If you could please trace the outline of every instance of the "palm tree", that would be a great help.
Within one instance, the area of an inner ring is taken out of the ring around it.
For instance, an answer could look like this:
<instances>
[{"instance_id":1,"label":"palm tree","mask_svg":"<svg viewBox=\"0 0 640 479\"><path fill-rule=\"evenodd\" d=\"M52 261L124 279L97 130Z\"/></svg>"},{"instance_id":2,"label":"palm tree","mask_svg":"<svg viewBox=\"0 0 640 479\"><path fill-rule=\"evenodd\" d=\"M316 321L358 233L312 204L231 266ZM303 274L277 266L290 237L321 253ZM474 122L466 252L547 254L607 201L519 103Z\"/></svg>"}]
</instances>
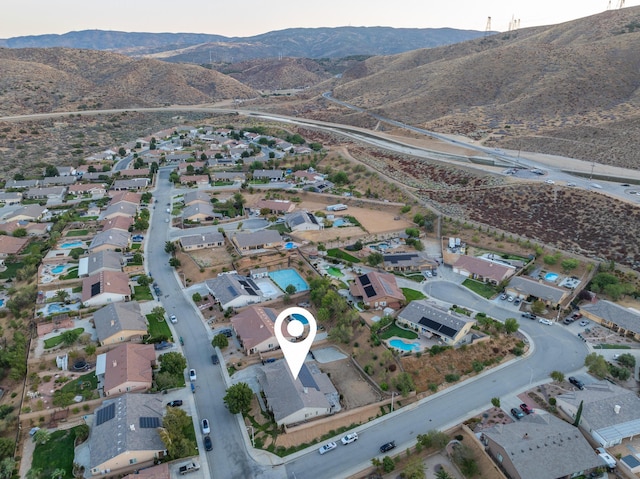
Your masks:
<instances>
[{"instance_id":1,"label":"palm tree","mask_svg":"<svg viewBox=\"0 0 640 479\"><path fill-rule=\"evenodd\" d=\"M58 468L54 470L51 475L51 479L61 479L66 475L66 471L65 470L61 468Z\"/></svg>"},{"instance_id":2,"label":"palm tree","mask_svg":"<svg viewBox=\"0 0 640 479\"><path fill-rule=\"evenodd\" d=\"M58 302L65 303L69 300L70 295L68 291L64 289L59 289L61 290L57 290L55 297Z\"/></svg>"}]
</instances>

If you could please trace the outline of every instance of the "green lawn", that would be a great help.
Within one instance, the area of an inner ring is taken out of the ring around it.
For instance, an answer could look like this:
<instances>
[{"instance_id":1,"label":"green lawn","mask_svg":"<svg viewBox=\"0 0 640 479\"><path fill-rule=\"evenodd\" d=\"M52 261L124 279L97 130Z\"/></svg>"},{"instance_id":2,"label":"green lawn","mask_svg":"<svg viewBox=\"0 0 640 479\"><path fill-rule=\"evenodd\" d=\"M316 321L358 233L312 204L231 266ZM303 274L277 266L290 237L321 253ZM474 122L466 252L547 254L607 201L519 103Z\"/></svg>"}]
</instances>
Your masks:
<instances>
[{"instance_id":1,"label":"green lawn","mask_svg":"<svg viewBox=\"0 0 640 479\"><path fill-rule=\"evenodd\" d=\"M408 288L401 288L407 302L410 302L416 300L425 299L426 297L422 292Z\"/></svg>"},{"instance_id":2,"label":"green lawn","mask_svg":"<svg viewBox=\"0 0 640 479\"><path fill-rule=\"evenodd\" d=\"M286 224L284 223L278 223L271 225L266 229L278 231L279 233L283 235L289 233L290 231Z\"/></svg>"},{"instance_id":3,"label":"green lawn","mask_svg":"<svg viewBox=\"0 0 640 479\"><path fill-rule=\"evenodd\" d=\"M416 339L418 338L418 334L414 332L403 329L399 327L395 324L393 324L384 331L379 334L380 339L388 339L395 336L410 340Z\"/></svg>"},{"instance_id":4,"label":"green lawn","mask_svg":"<svg viewBox=\"0 0 640 479\"><path fill-rule=\"evenodd\" d=\"M53 347L57 346L62 343L62 334L61 334L48 339L44 340L44 345L45 349L53 348ZM71 331L78 332L81 334L84 332L84 328L77 328Z\"/></svg>"},{"instance_id":5,"label":"green lawn","mask_svg":"<svg viewBox=\"0 0 640 479\"><path fill-rule=\"evenodd\" d=\"M131 246L132 251L133 250L138 249L140 249L142 245L141 243L133 243Z\"/></svg>"},{"instance_id":6,"label":"green lawn","mask_svg":"<svg viewBox=\"0 0 640 479\"><path fill-rule=\"evenodd\" d=\"M56 431L51 434L50 439L46 444L40 444L36 445L33 455L31 469L39 469L43 472L39 477L50 477L54 470L60 468L66 471L64 479L73 479L74 444L76 435L76 430L79 426L69 429Z\"/></svg>"},{"instance_id":7,"label":"green lawn","mask_svg":"<svg viewBox=\"0 0 640 479\"><path fill-rule=\"evenodd\" d=\"M20 262L16 262L18 263L5 263L5 265L7 269L5 271L1 272L0 273L0 278L3 279L15 278L16 272L24 266L24 264Z\"/></svg>"},{"instance_id":8,"label":"green lawn","mask_svg":"<svg viewBox=\"0 0 640 479\"><path fill-rule=\"evenodd\" d=\"M91 399L95 390L96 392L98 385L98 380L94 371L81 376L74 380L68 382L62 386L61 391L64 393L72 393L75 395L80 395L87 399Z\"/></svg>"},{"instance_id":9,"label":"green lawn","mask_svg":"<svg viewBox=\"0 0 640 479\"><path fill-rule=\"evenodd\" d=\"M495 286L481 282L471 279L467 279L461 284L477 294L487 299L489 299L493 297L499 292Z\"/></svg>"},{"instance_id":10,"label":"green lawn","mask_svg":"<svg viewBox=\"0 0 640 479\"><path fill-rule=\"evenodd\" d=\"M61 280L76 279L78 278L78 267L74 267L69 269L67 274L65 275L61 275L60 278Z\"/></svg>"},{"instance_id":11,"label":"green lawn","mask_svg":"<svg viewBox=\"0 0 640 479\"><path fill-rule=\"evenodd\" d=\"M153 313L146 315L148 322L148 328L151 341L155 338L161 337L165 337L171 340L173 339L170 329L164 317L160 322Z\"/></svg>"},{"instance_id":12,"label":"green lawn","mask_svg":"<svg viewBox=\"0 0 640 479\"><path fill-rule=\"evenodd\" d=\"M134 297L136 301L149 300L153 300L153 297L150 290L149 286L145 286L138 285L134 286Z\"/></svg>"},{"instance_id":13,"label":"green lawn","mask_svg":"<svg viewBox=\"0 0 640 479\"><path fill-rule=\"evenodd\" d=\"M85 236L88 234L88 230L86 229L74 229L76 230L71 230L64 236L68 237L81 236Z\"/></svg>"},{"instance_id":14,"label":"green lawn","mask_svg":"<svg viewBox=\"0 0 640 479\"><path fill-rule=\"evenodd\" d=\"M327 256L337 258L346 261L354 263L359 263L362 261L358 258L353 256L338 248L335 248L327 250Z\"/></svg>"}]
</instances>

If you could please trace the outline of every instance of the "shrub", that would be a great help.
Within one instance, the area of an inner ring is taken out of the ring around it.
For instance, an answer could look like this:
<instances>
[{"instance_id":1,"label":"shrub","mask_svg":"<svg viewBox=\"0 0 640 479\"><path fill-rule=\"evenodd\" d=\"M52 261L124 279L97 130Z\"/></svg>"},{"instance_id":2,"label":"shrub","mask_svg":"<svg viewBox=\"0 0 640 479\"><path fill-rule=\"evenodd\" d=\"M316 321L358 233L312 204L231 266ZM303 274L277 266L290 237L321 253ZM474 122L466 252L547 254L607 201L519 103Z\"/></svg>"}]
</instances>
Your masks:
<instances>
[{"instance_id":1,"label":"shrub","mask_svg":"<svg viewBox=\"0 0 640 479\"><path fill-rule=\"evenodd\" d=\"M451 373L446 375L445 374L445 378L446 382L455 382L459 380L460 378L459 374Z\"/></svg>"}]
</instances>

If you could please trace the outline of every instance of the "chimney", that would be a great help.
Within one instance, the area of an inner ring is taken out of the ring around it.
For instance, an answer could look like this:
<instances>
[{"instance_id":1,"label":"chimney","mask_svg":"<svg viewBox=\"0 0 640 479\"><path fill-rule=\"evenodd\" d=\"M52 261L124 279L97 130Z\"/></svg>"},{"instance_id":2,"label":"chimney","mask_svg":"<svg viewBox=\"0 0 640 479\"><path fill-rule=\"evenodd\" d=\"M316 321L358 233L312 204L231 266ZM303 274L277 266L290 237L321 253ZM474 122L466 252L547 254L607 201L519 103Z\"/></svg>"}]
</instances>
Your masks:
<instances>
[{"instance_id":1,"label":"chimney","mask_svg":"<svg viewBox=\"0 0 640 479\"><path fill-rule=\"evenodd\" d=\"M111 321L111 325L112 327L115 326L115 320L112 319Z\"/></svg>"},{"instance_id":2,"label":"chimney","mask_svg":"<svg viewBox=\"0 0 640 479\"><path fill-rule=\"evenodd\" d=\"M117 360L113 360L112 365L115 369L117 366Z\"/></svg>"},{"instance_id":3,"label":"chimney","mask_svg":"<svg viewBox=\"0 0 640 479\"><path fill-rule=\"evenodd\" d=\"M615 404L614 409L615 414L619 414L621 409L621 406L620 405L616 405Z\"/></svg>"}]
</instances>

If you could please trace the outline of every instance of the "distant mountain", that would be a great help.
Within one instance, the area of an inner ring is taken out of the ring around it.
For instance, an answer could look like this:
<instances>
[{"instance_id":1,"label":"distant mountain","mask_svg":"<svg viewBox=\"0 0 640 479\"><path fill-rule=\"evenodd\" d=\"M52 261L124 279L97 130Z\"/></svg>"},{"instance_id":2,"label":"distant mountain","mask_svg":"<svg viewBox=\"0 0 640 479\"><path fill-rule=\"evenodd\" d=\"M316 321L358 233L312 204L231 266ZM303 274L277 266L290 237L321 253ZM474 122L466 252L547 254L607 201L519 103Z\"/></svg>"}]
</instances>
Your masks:
<instances>
[{"instance_id":1,"label":"distant mountain","mask_svg":"<svg viewBox=\"0 0 640 479\"><path fill-rule=\"evenodd\" d=\"M146 55L167 61L203 64L224 62L231 63L254 59L290 57L307 58L336 58L357 55L389 55L422 48L428 48L460 42L480 37L484 32L449 28L427 29L413 29L382 27L339 27L335 28L297 28L281 30L250 37L226 37L218 35L178 33L134 33L94 30L67 33L62 35L45 35L16 37L0 41L0 45L9 48L37 48L64 47L115 51L132 56Z\"/></svg>"},{"instance_id":2,"label":"distant mountain","mask_svg":"<svg viewBox=\"0 0 640 479\"><path fill-rule=\"evenodd\" d=\"M206 103L227 99L246 99L258 96L258 92L230 77L215 71L195 65L178 65L151 59L135 59L115 53L92 50L82 50L63 48L0 49L0 69L3 73L0 77L0 116L81 109L134 108L180 104L184 105Z\"/></svg>"}]
</instances>

